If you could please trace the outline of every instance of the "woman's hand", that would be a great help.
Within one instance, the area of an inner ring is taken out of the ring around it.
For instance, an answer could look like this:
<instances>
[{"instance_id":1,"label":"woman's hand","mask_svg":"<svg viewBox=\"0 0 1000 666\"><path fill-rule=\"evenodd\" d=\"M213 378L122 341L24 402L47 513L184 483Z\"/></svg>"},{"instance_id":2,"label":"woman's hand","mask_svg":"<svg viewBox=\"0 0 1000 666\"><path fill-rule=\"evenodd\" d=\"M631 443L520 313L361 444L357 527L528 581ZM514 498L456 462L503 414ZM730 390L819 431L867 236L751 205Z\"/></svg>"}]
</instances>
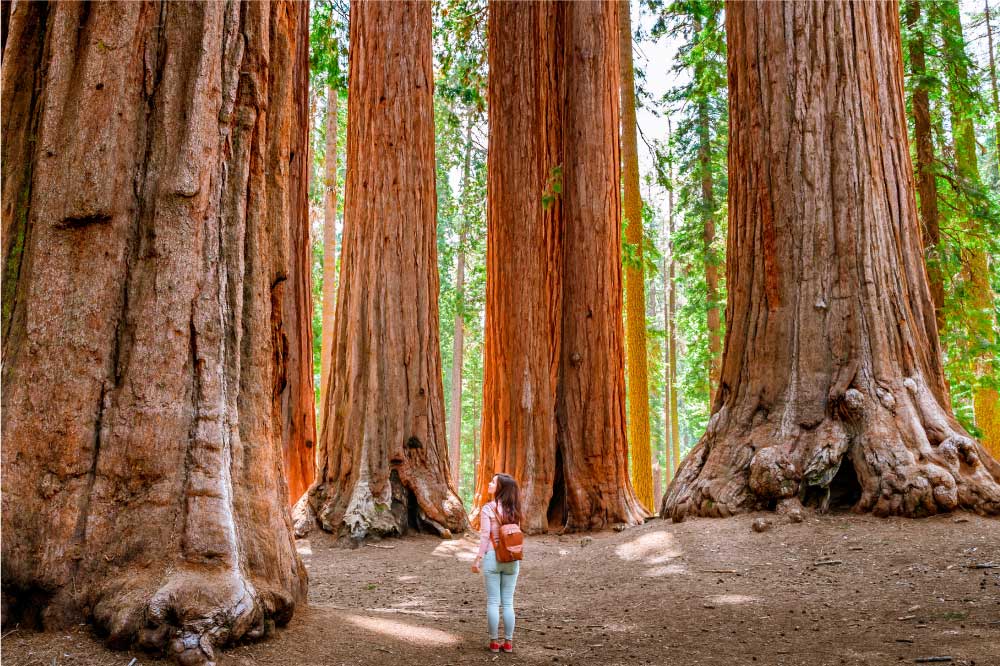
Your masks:
<instances>
[{"instance_id":1,"label":"woman's hand","mask_svg":"<svg viewBox=\"0 0 1000 666\"><path fill-rule=\"evenodd\" d=\"M481 558L476 558L473 563L471 569L472 572L477 574L481 572L480 566Z\"/></svg>"}]
</instances>

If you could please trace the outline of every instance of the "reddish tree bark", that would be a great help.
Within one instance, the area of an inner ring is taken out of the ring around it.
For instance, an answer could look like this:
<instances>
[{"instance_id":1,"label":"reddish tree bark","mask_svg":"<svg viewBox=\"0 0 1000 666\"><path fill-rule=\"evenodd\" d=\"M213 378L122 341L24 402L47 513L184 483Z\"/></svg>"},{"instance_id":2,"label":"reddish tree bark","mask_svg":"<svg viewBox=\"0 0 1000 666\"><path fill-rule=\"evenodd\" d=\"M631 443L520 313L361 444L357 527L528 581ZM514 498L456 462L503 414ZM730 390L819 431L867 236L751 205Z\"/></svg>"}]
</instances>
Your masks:
<instances>
[{"instance_id":1,"label":"reddish tree bark","mask_svg":"<svg viewBox=\"0 0 1000 666\"><path fill-rule=\"evenodd\" d=\"M315 485L310 489L309 502L323 528L357 540L370 535L399 535L412 528L434 530L444 535L464 529L467 516L449 477L438 331L434 133L431 46L431 4L423 2L353 2L351 8L347 165L344 226L329 394L324 406Z\"/></svg>"},{"instance_id":2,"label":"reddish tree bark","mask_svg":"<svg viewBox=\"0 0 1000 666\"><path fill-rule=\"evenodd\" d=\"M598 529L615 523L640 524L648 514L635 497L628 475L628 452L625 436L624 336L622 320L622 292L619 121L618 2L610 1L565 4L565 105L563 111L565 180L562 213L563 236L562 325L557 406L558 444L563 460L567 528L574 529Z\"/></svg>"},{"instance_id":3,"label":"reddish tree bark","mask_svg":"<svg viewBox=\"0 0 1000 666\"><path fill-rule=\"evenodd\" d=\"M273 164L288 164L287 173L271 173L268 182L271 200L282 204L268 209L271 226L283 237L278 247L288 268L285 277L279 276L273 291L281 297L280 309L291 314L277 317L281 325L274 328L274 348L282 353L285 376L280 377L274 392L281 396L282 422L288 425L283 432L283 457L290 504L294 504L312 483L315 473L316 418L312 363L312 324L311 253L308 194L310 162L309 141L310 110L308 101L309 79L309 43L307 29L296 40L281 46L295 50L293 72L283 80L271 77L270 85L279 108L292 109L292 113L277 115L273 120L280 134L291 138L287 143L272 143L269 161ZM308 25L308 9L294 4L301 25ZM293 376L299 381L288 381Z\"/></svg>"},{"instance_id":4,"label":"reddish tree bark","mask_svg":"<svg viewBox=\"0 0 1000 666\"><path fill-rule=\"evenodd\" d=\"M511 473L522 482L526 529L595 529L618 523L639 524L645 516L628 480L624 409L624 363L621 292L617 11L616 3L490 3L490 145L488 182L487 331L485 358L482 472L477 482L476 503L482 505L493 472Z\"/></svg>"},{"instance_id":5,"label":"reddish tree bark","mask_svg":"<svg viewBox=\"0 0 1000 666\"><path fill-rule=\"evenodd\" d=\"M706 434L684 462L662 505L663 515L723 515L797 501L840 504L880 515L922 515L964 507L982 513L1000 512L1000 466L960 426L950 413L931 298L923 263L903 105L902 64L897 4L876 2L814 4L757 2L727 3L731 127L727 331L719 395Z\"/></svg>"},{"instance_id":6,"label":"reddish tree bark","mask_svg":"<svg viewBox=\"0 0 1000 666\"><path fill-rule=\"evenodd\" d=\"M560 113L558 81L562 36L556 32L559 5L552 2L522 3L493 1L489 5L489 134L487 186L487 263L482 440L475 495L476 508L488 501L487 488L494 472L508 472L520 481L525 520L521 527L535 533L549 528L548 512L556 477L555 399L560 337L561 256L560 203L556 198L547 207L542 204L543 191L551 192L553 172L560 166ZM561 514L554 523L563 524Z\"/></svg>"},{"instance_id":7,"label":"reddish tree bark","mask_svg":"<svg viewBox=\"0 0 1000 666\"><path fill-rule=\"evenodd\" d=\"M308 35L306 6L295 2L252 3L19 3L14 7L3 73L3 414L3 583L5 619L50 628L91 620L118 646L169 647L185 664L210 663L214 645L261 636L275 623L285 623L305 593L306 575L292 542L281 446L308 431L312 408L309 357L293 357L309 312L300 299L296 239L302 239L301 178L306 136L298 104L305 104L304 45Z\"/></svg>"}]
</instances>

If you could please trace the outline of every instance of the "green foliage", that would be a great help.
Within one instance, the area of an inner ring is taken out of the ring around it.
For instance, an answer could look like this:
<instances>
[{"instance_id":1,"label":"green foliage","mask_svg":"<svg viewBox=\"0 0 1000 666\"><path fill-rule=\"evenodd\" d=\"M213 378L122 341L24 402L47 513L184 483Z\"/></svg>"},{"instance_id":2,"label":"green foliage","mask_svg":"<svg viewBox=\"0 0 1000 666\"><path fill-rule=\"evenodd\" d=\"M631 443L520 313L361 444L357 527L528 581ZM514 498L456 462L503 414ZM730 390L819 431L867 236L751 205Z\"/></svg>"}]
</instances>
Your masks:
<instances>
[{"instance_id":1,"label":"green foliage","mask_svg":"<svg viewBox=\"0 0 1000 666\"><path fill-rule=\"evenodd\" d=\"M959 5L954 1L920 2L920 17L912 27L906 19L906 5L902 7L901 26L904 44L909 47L912 37L923 37L926 72L919 76L912 75L909 48L903 49L908 118L912 139L913 125L912 100L914 88L921 85L926 87L930 102L931 122L934 134L937 185L941 240L938 247L927 251L927 265L938 269L943 279L945 299L943 311L945 323L940 335L946 377L950 385L953 411L963 426L976 434L972 395L978 386L998 386L1000 374L997 325L1000 306L997 295L1000 254L1000 203L996 176L981 178L979 171L997 174L999 155L990 139L999 111L987 102L988 73L972 60L963 31ZM992 290L989 308L976 307L977 294L969 279L969 258L974 253L984 253L989 261ZM957 138L956 121L973 121L977 144L970 153L981 164L967 173L959 168L957 151L961 149L961 140ZM975 360L984 355L991 359L992 372L976 372ZM982 159L989 154L979 149L982 145L993 145L992 159ZM992 336L970 335L970 331L992 331ZM915 144L911 140L911 154L916 165Z\"/></svg>"},{"instance_id":2,"label":"green foliage","mask_svg":"<svg viewBox=\"0 0 1000 666\"><path fill-rule=\"evenodd\" d=\"M678 360L678 394L680 427L685 451L703 434L709 415L709 345L706 265L713 264L719 267L719 292L716 304L722 313L725 306L724 263L726 229L728 113L725 40L721 22L722 4L719 0L683 0L665 5L657 2L646 3L659 13L651 33L654 38L667 35L682 41L674 69L686 82L669 91L660 104L678 124L668 146L657 146L657 170L661 185L674 191L676 196L675 229L670 239L671 254L676 263ZM710 218L715 222L715 240L708 248L704 241L705 222ZM670 176L675 170L678 175L672 181Z\"/></svg>"},{"instance_id":3,"label":"green foliage","mask_svg":"<svg viewBox=\"0 0 1000 666\"><path fill-rule=\"evenodd\" d=\"M461 410L461 478L459 494L469 507L473 491L475 446L481 421L486 268L486 29L487 9L486 0L445 0L435 5L435 106L438 216L438 259L440 275L440 335L443 379L448 417L457 408ZM460 312L463 320L462 393L461 405L452 405L452 375L456 318ZM457 264L460 253L465 257L464 284L460 291L457 282Z\"/></svg>"}]
</instances>

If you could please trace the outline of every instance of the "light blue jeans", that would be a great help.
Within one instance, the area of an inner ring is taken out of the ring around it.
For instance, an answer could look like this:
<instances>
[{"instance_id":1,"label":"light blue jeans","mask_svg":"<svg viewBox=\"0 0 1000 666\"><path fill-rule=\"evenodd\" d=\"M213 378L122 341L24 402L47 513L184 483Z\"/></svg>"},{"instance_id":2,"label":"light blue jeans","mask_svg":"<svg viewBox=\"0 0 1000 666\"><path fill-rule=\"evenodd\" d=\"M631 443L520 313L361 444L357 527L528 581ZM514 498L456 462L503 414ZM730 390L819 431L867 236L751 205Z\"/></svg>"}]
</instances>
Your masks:
<instances>
[{"instance_id":1,"label":"light blue jeans","mask_svg":"<svg viewBox=\"0 0 1000 666\"><path fill-rule=\"evenodd\" d=\"M513 598L519 571L519 561L504 563L497 563L495 551L491 549L484 555L482 567L485 580L487 601L487 620L490 639L498 639L500 612L502 608L503 614L504 632L506 640L512 640L515 624L515 616L513 604Z\"/></svg>"}]
</instances>

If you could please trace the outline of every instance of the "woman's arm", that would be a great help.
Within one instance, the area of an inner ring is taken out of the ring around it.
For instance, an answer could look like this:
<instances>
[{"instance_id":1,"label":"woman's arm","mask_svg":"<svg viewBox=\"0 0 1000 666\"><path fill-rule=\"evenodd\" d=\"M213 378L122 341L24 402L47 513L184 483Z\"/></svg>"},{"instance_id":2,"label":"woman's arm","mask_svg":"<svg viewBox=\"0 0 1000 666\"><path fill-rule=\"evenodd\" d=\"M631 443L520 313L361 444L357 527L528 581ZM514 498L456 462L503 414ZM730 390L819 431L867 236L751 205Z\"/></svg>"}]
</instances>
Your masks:
<instances>
[{"instance_id":1,"label":"woman's arm","mask_svg":"<svg viewBox=\"0 0 1000 666\"><path fill-rule=\"evenodd\" d=\"M480 561L487 552L491 544L492 516L492 512L487 504L480 513L480 543L476 561Z\"/></svg>"}]
</instances>

